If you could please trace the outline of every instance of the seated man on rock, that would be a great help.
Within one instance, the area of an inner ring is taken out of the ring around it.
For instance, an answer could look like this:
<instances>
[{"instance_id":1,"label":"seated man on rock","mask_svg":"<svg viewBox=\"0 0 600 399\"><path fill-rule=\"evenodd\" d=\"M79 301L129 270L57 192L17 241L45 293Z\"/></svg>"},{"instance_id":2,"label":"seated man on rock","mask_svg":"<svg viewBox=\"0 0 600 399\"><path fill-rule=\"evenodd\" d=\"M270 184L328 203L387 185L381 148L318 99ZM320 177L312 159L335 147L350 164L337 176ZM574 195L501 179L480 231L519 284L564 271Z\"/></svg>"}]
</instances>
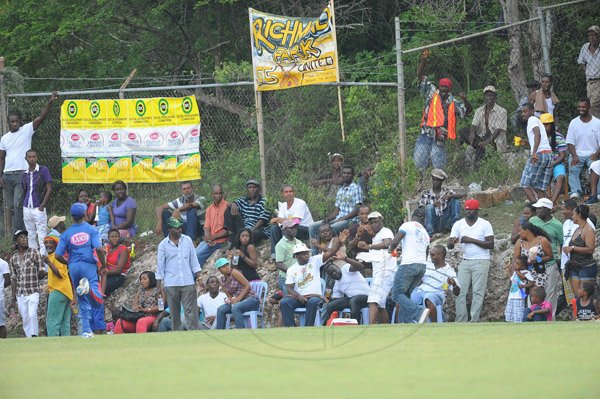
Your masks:
<instances>
[{"instance_id":1,"label":"seated man on rock","mask_svg":"<svg viewBox=\"0 0 600 399\"><path fill-rule=\"evenodd\" d=\"M203 232L204 216L206 208L204 197L194 194L193 189L193 184L189 181L180 182L180 187L182 196L171 201L156 208L157 223L155 228L155 232L158 236L162 233L166 238L168 234L168 229L167 225L169 218L174 217L183 221L183 234L189 236L193 241L202 236Z\"/></svg>"},{"instance_id":2,"label":"seated man on rock","mask_svg":"<svg viewBox=\"0 0 600 399\"><path fill-rule=\"evenodd\" d=\"M448 176L442 169L433 169L431 173L432 177L432 189L422 192L419 202L419 207L425 207L425 227L430 237L434 234L450 231L454 223L460 219L461 207L460 199L462 195L458 194L451 190L443 189L442 185Z\"/></svg>"}]
</instances>

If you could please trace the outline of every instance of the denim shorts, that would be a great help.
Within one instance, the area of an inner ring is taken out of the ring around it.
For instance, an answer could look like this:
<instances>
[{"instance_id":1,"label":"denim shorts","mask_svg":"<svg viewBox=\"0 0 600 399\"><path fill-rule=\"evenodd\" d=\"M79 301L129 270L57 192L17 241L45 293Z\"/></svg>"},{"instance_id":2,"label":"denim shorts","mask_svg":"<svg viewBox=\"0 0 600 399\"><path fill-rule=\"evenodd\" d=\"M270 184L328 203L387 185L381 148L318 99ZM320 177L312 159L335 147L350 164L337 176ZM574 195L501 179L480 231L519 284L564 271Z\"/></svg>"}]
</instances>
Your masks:
<instances>
[{"instance_id":1,"label":"denim shorts","mask_svg":"<svg viewBox=\"0 0 600 399\"><path fill-rule=\"evenodd\" d=\"M560 176L566 176L566 169L564 163L562 163L555 166L554 165L553 172L553 180L555 180Z\"/></svg>"},{"instance_id":2,"label":"denim shorts","mask_svg":"<svg viewBox=\"0 0 600 399\"><path fill-rule=\"evenodd\" d=\"M571 273L570 278L575 279L582 281L582 280L589 281L595 281L597 276L598 267L596 263L595 263L590 266L579 268L581 269L575 270L571 269Z\"/></svg>"}]
</instances>

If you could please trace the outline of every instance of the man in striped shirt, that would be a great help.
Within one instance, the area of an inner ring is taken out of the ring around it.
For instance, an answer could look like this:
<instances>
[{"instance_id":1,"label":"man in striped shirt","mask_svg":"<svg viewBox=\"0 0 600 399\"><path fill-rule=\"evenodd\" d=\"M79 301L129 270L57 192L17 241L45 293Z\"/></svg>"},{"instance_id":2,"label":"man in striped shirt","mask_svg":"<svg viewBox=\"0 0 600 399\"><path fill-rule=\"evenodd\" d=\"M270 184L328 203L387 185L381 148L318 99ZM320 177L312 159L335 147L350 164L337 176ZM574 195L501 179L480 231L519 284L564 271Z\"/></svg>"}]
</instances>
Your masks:
<instances>
[{"instance_id":1,"label":"man in striped shirt","mask_svg":"<svg viewBox=\"0 0 600 399\"><path fill-rule=\"evenodd\" d=\"M249 228L252 232L253 245L257 245L261 240L270 238L270 227L269 223L271 214L266 210L266 198L262 197L260 193L260 183L253 179L247 181L246 186L248 193L247 197L241 197L229 206L225 213L225 228L230 232L229 240L233 241L241 228Z\"/></svg>"}]
</instances>

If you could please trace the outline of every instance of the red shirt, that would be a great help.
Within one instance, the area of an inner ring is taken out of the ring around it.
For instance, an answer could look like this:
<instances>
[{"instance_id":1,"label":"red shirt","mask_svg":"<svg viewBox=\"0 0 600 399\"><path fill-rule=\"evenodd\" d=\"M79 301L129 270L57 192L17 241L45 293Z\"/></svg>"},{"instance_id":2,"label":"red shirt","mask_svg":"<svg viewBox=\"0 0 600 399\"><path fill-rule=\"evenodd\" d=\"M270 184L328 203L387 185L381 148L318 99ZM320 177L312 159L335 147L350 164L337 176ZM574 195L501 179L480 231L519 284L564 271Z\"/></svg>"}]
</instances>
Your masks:
<instances>
[{"instance_id":1,"label":"red shirt","mask_svg":"<svg viewBox=\"0 0 600 399\"><path fill-rule=\"evenodd\" d=\"M222 200L218 205L212 204L207 208L205 216L205 222L204 227L209 231L211 235L216 235L221 233L226 230L224 227L224 215L228 204L226 200ZM214 240L214 243L222 243L228 240L226 235L224 237Z\"/></svg>"}]
</instances>

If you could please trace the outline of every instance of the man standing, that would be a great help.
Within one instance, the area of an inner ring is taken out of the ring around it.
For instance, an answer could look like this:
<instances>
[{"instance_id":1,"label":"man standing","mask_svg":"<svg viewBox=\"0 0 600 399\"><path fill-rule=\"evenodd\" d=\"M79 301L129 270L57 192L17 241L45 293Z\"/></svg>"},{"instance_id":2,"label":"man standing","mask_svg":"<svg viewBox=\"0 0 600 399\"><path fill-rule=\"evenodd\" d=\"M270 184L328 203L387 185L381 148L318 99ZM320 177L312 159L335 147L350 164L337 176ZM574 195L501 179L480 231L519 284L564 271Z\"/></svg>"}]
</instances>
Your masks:
<instances>
[{"instance_id":1,"label":"man standing","mask_svg":"<svg viewBox=\"0 0 600 399\"><path fill-rule=\"evenodd\" d=\"M162 205L156 208L157 223L155 229L157 235L163 233L165 238L168 233L167 221L171 217L181 219L183 226L183 232L194 241L201 236L205 209L205 198L201 196L194 194L193 189L193 184L189 181L180 182L180 187L182 196L172 201Z\"/></svg>"},{"instance_id":2,"label":"man standing","mask_svg":"<svg viewBox=\"0 0 600 399\"><path fill-rule=\"evenodd\" d=\"M367 245L372 244L372 240L375 234L373 232L369 223L368 217L371 212L369 205L360 205L358 213L358 222L351 225L348 229L348 237L346 245L346 252L350 258L355 258L359 252L368 252L368 249L358 248L358 243L362 241Z\"/></svg>"},{"instance_id":3,"label":"man standing","mask_svg":"<svg viewBox=\"0 0 600 399\"><path fill-rule=\"evenodd\" d=\"M295 197L294 188L290 185L283 185L281 192L284 202L278 202L277 217L272 218L270 222L271 224L271 258L275 259L275 246L282 237L282 222L287 219L294 219L298 220L297 229L297 235L300 240L307 240L309 237L309 226L314 222L310 211L305 201Z\"/></svg>"},{"instance_id":4,"label":"man standing","mask_svg":"<svg viewBox=\"0 0 600 399\"><path fill-rule=\"evenodd\" d=\"M456 138L458 118L464 118L470 114L472 107L464 93L458 94L462 101L455 99L451 93L452 81L446 77L439 80L439 90L430 82L424 74L429 51L426 49L421 53L417 71L419 82L419 91L425 98L425 105L421 125L421 131L415 145L414 158L416 167L422 172L428 165L431 158L432 167L443 169L446 164L445 140L449 138L453 140Z\"/></svg>"},{"instance_id":5,"label":"man standing","mask_svg":"<svg viewBox=\"0 0 600 399\"><path fill-rule=\"evenodd\" d=\"M570 193L570 198L580 198L582 191L580 177L581 169L585 167L590 167L593 161L596 161L600 155L600 120L590 114L590 100L586 98L578 101L578 110L579 116L573 119L569 124L566 140L568 151L570 155L570 165L568 177Z\"/></svg>"},{"instance_id":6,"label":"man standing","mask_svg":"<svg viewBox=\"0 0 600 399\"><path fill-rule=\"evenodd\" d=\"M425 218L424 225L430 237L437 233L449 231L454 223L460 219L461 206L460 201L462 195L458 194L451 190L444 190L442 187L443 182L447 179L447 175L442 169L433 169L431 173L432 177L432 189L423 192L419 201L419 207L425 207Z\"/></svg>"},{"instance_id":7,"label":"man standing","mask_svg":"<svg viewBox=\"0 0 600 399\"><path fill-rule=\"evenodd\" d=\"M171 312L173 330L182 330L181 315L181 308L183 308L185 318L189 324L189 329L194 330L199 329L198 308L194 281L201 281L200 267L191 238L182 234L182 222L178 219L171 217L168 221L169 234L160 243L158 247L157 262L158 262L156 276L158 288L163 290L163 295L166 299Z\"/></svg>"},{"instance_id":8,"label":"man standing","mask_svg":"<svg viewBox=\"0 0 600 399\"><path fill-rule=\"evenodd\" d=\"M470 134L469 141L471 145L467 149L467 157L472 166L482 159L485 154L485 147L491 144L496 147L498 152L503 153L507 150L506 136L507 126L507 110L496 103L497 94L494 86L486 86L484 89L484 95L485 105L476 109L470 130Z\"/></svg>"},{"instance_id":9,"label":"man standing","mask_svg":"<svg viewBox=\"0 0 600 399\"><path fill-rule=\"evenodd\" d=\"M552 200L545 198L540 198L537 202L532 205L536 208L536 215L529 220L532 224L540 228L546 232L550 241L553 252L553 257L551 261L546 262L546 273L548 277L546 288L546 299L552 304L554 313L556 310L557 300L560 290L560 274L557 262L561 257L563 242L563 228L562 223L552 216L551 211L553 207Z\"/></svg>"},{"instance_id":10,"label":"man standing","mask_svg":"<svg viewBox=\"0 0 600 399\"><path fill-rule=\"evenodd\" d=\"M248 195L237 200L231 204L229 209L225 213L225 227L229 233L229 240L233 241L238 231L242 228L247 228L252 231L253 239L253 244L256 245L262 240L270 237L270 227L269 229L270 214L266 209L266 198L262 197L260 193L260 183L255 180L247 180L246 185Z\"/></svg>"},{"instance_id":11,"label":"man standing","mask_svg":"<svg viewBox=\"0 0 600 399\"><path fill-rule=\"evenodd\" d=\"M26 153L26 158L28 165L27 171L22 175L21 182L25 197L23 203L23 220L28 233L29 247L38 250L42 256L48 255L43 241L47 234L47 218L46 207L52 191L52 178L48 168L37 164L37 152L29 149Z\"/></svg>"},{"instance_id":12,"label":"man standing","mask_svg":"<svg viewBox=\"0 0 600 399\"><path fill-rule=\"evenodd\" d=\"M71 206L71 214L74 223L61 235L55 252L57 261L68 265L69 275L73 284L79 284L76 290L77 299L73 298L73 307L78 301L79 305L79 315L82 325L82 338L94 338L90 323L92 316L92 308L98 308L103 306L103 295L101 291L98 275L102 275L106 267L106 254L103 248L98 230L84 220L86 206L81 203L76 203ZM100 269L96 263L100 260ZM66 257L65 252L68 256L68 263Z\"/></svg>"},{"instance_id":13,"label":"man standing","mask_svg":"<svg viewBox=\"0 0 600 399\"><path fill-rule=\"evenodd\" d=\"M338 233L347 228L350 223L357 221L358 210L364 199L360 186L353 182L355 173L353 166L343 166L342 173L343 183L337 192L335 204L335 209L327 216L323 220L312 223L309 227L309 234L311 241L318 238L318 234L321 224L329 223L334 231ZM316 247L312 247L312 253L315 255L317 251Z\"/></svg>"},{"instance_id":14,"label":"man standing","mask_svg":"<svg viewBox=\"0 0 600 399\"><path fill-rule=\"evenodd\" d=\"M227 241L229 233L224 226L224 222L225 214L228 204L225 200L223 190L221 185L213 185L212 192L213 203L207 208L204 226L204 234L203 241L196 247L195 251L200 267L202 267L208 258L216 251L224 246Z\"/></svg>"},{"instance_id":15,"label":"man standing","mask_svg":"<svg viewBox=\"0 0 600 399\"><path fill-rule=\"evenodd\" d=\"M556 107L558 106L559 100L554 93L552 89L553 79L552 75L543 75L541 79L541 88L529 94L528 101L534 105L535 115L538 119L541 114L546 113L553 115L556 113Z\"/></svg>"},{"instance_id":16,"label":"man standing","mask_svg":"<svg viewBox=\"0 0 600 399\"><path fill-rule=\"evenodd\" d=\"M12 212L12 231L21 230L25 230L23 219L23 198L24 194L21 182L21 176L27 168L27 163L25 159L27 150L31 149L32 137L35 132L45 119L49 113L53 103L58 97L58 92L53 92L49 100L38 117L28 124L23 125L20 114L13 112L9 113L8 121L9 127L9 132L5 133L0 140L0 185L4 190L4 200L5 212Z\"/></svg>"},{"instance_id":17,"label":"man standing","mask_svg":"<svg viewBox=\"0 0 600 399\"><path fill-rule=\"evenodd\" d=\"M479 203L476 199L470 199L465 202L466 217L455 223L450 234L447 245L452 250L457 243L461 243L463 247L463 259L459 265L458 272L458 283L461 288L460 294L456 300L456 322L468 322L466 297L471 285L473 294L471 306L471 322L478 322L485 295L488 275L491 264L491 250L494 246L494 235L492 226L488 221L478 217Z\"/></svg>"},{"instance_id":18,"label":"man standing","mask_svg":"<svg viewBox=\"0 0 600 399\"><path fill-rule=\"evenodd\" d=\"M523 171L520 182L520 186L524 188L525 193L530 203L536 202L538 197L543 197L547 188L553 173L552 164L553 160L552 156L552 152L544 126L538 118L534 116L534 109L533 104L528 103L523 106L522 115L522 120L527 122L527 135L530 146L530 156Z\"/></svg>"},{"instance_id":19,"label":"man standing","mask_svg":"<svg viewBox=\"0 0 600 399\"><path fill-rule=\"evenodd\" d=\"M586 77L587 85L587 96L590 100L591 110L591 114L600 119L600 53L599 49L600 45L600 27L596 25L589 27L587 33L589 41L582 46L577 62L577 63L581 65Z\"/></svg>"},{"instance_id":20,"label":"man standing","mask_svg":"<svg viewBox=\"0 0 600 399\"><path fill-rule=\"evenodd\" d=\"M402 255L400 264L395 274L392 293L392 299L400 306L399 311L399 322L404 323L411 323L417 321L422 324L427 318L429 314L429 309L424 306L418 305L410 299L414 289L421 284L425 272L430 241L429 235L422 224L425 218L425 213L423 208L418 208L413 212L412 221L402 224L392 241L389 247L392 252L402 241Z\"/></svg>"},{"instance_id":21,"label":"man standing","mask_svg":"<svg viewBox=\"0 0 600 399\"><path fill-rule=\"evenodd\" d=\"M27 231L20 230L14 233L14 240L16 244L16 250L11 257L9 262L11 270L12 280L12 308L17 307L23 321L23 327L25 334L28 338L37 337L39 333L39 328L37 314L39 299L39 282L38 278L44 276L44 262L38 251L28 246L28 242Z\"/></svg>"}]
</instances>

